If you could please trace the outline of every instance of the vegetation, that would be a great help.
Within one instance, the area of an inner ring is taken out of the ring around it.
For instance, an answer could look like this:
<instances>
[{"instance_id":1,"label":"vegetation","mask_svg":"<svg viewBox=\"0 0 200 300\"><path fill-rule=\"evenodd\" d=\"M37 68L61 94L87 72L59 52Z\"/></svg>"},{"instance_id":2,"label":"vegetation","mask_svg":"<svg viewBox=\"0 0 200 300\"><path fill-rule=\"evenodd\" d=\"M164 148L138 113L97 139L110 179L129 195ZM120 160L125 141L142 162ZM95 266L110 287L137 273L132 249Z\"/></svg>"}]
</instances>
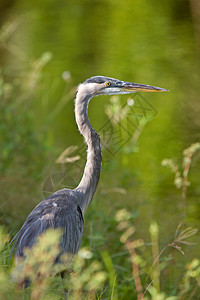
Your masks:
<instances>
[{"instance_id":1,"label":"vegetation","mask_svg":"<svg viewBox=\"0 0 200 300\"><path fill-rule=\"evenodd\" d=\"M119 240L123 246L124 251L111 256L107 251L100 250L93 254L89 249L82 248L72 264L68 265L68 276L63 283L64 288L70 291L69 299L122 299L130 297L137 299L165 299L170 300L194 298L191 297L197 297L200 284L200 262L198 258L193 258L191 262L185 265L178 286L171 286L172 290L168 297L169 291L164 292L161 287L162 277L166 277L166 274L176 259L176 256L172 249L176 249L179 255L185 255L181 245L189 246L193 245L188 239L196 234L198 230L188 227L183 229L181 223L176 230L174 240L169 243L160 251L159 248L159 229L156 222L151 223L149 229L152 250L151 263L144 255L144 249L146 246L143 240L134 238L135 228L133 224L135 217L125 209L120 209L114 217L116 227L120 234L116 236L115 244L117 244ZM63 268L65 262L69 262L70 258L66 255L62 257L62 263L55 265L54 262L59 252L59 241L61 233L58 231L49 230L39 237L37 244L31 249L24 251L27 258L26 263L26 268L23 269L24 265L23 260L18 261L12 276L12 283L10 280L9 274L11 270L8 260L9 253L7 243L10 237L1 230L1 264L3 267L0 273L0 277L1 297L5 299L30 299L59 299L62 295L61 280L55 277ZM21 283L28 279L32 282L31 287L26 290L21 289L22 285ZM130 264L132 269L131 273L127 272L130 267L126 269L121 262L121 255L125 260L125 264ZM115 261L117 256L117 265L113 265L113 260Z\"/></svg>"},{"instance_id":2,"label":"vegetation","mask_svg":"<svg viewBox=\"0 0 200 300\"><path fill-rule=\"evenodd\" d=\"M166 291L162 286L162 279L170 280L168 272L174 262L185 254L182 245L193 246L197 229L185 225L186 192L188 185L188 175L193 155L199 148L199 142L184 150L183 171L183 176L175 163L169 159L163 160L162 164L170 167L175 175L175 186L182 189L181 203L182 207L182 220L174 232L174 238L168 242L160 249L159 225L153 220L149 225L149 231L151 254L146 255L146 249L150 246L140 237L135 237L137 230L134 224L138 213L132 213L125 208L118 210L112 218L98 215L102 224L106 225L108 231L116 233L112 239L112 247L100 248L92 251L86 248L81 249L78 256L70 267L69 274L63 285L70 290L69 299L126 299L133 297L137 299L187 299L198 294L200 275L200 262L197 256L181 265L181 276L178 285L171 283ZM26 270L22 273L23 260L19 262L12 276L12 283L8 274L13 271L14 261L9 262L9 249L8 242L10 238L4 225L1 229L1 261L2 269L0 275L1 296L7 299L12 299L13 295L17 299L59 299L63 295L61 280L56 274L63 268L63 264L54 266L54 261L59 252L59 238L61 233L50 230L40 237L37 244L31 249L27 249L26 254L28 258ZM1 92L2 100L2 124L11 127L10 132L2 126L2 145L4 150L1 162L2 175L9 181L11 176L12 164L18 167L17 171L20 176L27 177L30 172L32 180L37 184L37 171L44 168L42 161L50 150L42 147L41 137L34 136L31 124L33 117L22 113L22 109L26 110L25 99L30 101L30 106L36 91L29 88L24 84L21 90L21 83L15 86L15 82L5 83L2 78ZM126 118L130 109L129 105L124 108L125 114L119 110L119 100L111 98L110 106L106 106L106 111L113 111L109 117L112 125L113 119L115 128L119 127ZM71 146L64 151L56 161L63 168L68 163L74 163L82 158L75 153L80 151L79 147ZM133 144L133 148L144 127L150 119L146 116L142 116L138 122L138 126L130 140L129 145ZM31 287L26 290L19 289L19 282L23 282L28 277L32 283ZM32 68L26 76L27 80L33 72L37 73L38 87L40 83L42 68L36 71ZM44 65L49 59L49 55L45 53L34 65ZM98 236L98 231L89 237L91 246L94 239L106 241L104 236ZM59 185L50 187L55 190L65 184L65 177ZM123 194L125 189L116 188L115 192ZM19 118L12 117L12 113L16 114L20 110ZM13 105L12 98L16 96L16 90L18 95ZM18 147L24 138L23 148ZM63 257L63 261L68 261L69 257ZM83 244L88 244L86 236ZM35 156L36 152L40 152L40 156ZM32 152L34 156L34 163L31 157ZM13 195L12 190L8 190L9 194ZM102 136L103 146L106 142ZM19 137L14 137L17 131ZM97 213L94 207L92 213ZM26 182L30 186L31 182ZM110 249L115 250L110 253ZM34 178L34 169L36 174Z\"/></svg>"},{"instance_id":3,"label":"vegetation","mask_svg":"<svg viewBox=\"0 0 200 300\"><path fill-rule=\"evenodd\" d=\"M63 283L66 288L70 288L69 299L136 299L171 300L200 299L199 218L199 172L200 168L199 133L199 33L198 10L194 1L168 1L168 3L142 1L138 2L96 1L77 0L72 2L34 1L2 1L0 39L0 188L1 192L0 211L0 299L64 299L61 276L54 276L63 266L55 266L53 262L58 253L60 232L48 232L39 238L34 248L26 250L29 258L25 273L15 270L11 281L10 276L14 269L14 259L9 260L10 247L9 242L19 229L28 214L37 203L59 188L66 187L74 188L79 181L84 167L86 148L76 128L73 111L73 101L77 83L93 75L100 74L137 82L156 85L170 89L170 93L156 95L136 94L133 98L121 97L100 98L91 102L89 111L91 123L101 136L103 152L102 174L98 189L85 217L84 234L81 250L70 267L68 276ZM15 276L22 282L25 277L29 277L33 284L24 291L15 281ZM173 174L168 171L164 166L169 167Z\"/></svg>"}]
</instances>

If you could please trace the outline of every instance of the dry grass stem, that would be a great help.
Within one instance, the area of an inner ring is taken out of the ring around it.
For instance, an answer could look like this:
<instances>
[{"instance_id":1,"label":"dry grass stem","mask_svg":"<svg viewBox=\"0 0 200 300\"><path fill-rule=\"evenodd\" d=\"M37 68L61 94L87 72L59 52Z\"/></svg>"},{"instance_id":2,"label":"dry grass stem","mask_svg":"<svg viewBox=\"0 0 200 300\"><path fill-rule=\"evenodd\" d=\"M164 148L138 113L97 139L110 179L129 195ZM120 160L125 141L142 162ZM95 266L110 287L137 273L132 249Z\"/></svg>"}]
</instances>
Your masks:
<instances>
[{"instance_id":1,"label":"dry grass stem","mask_svg":"<svg viewBox=\"0 0 200 300\"><path fill-rule=\"evenodd\" d=\"M138 300L142 300L143 298L142 286L140 276L139 267L135 259L134 261L134 257L138 257L137 256L135 249L132 246L132 244L128 239L125 244L129 252L130 258L131 256L132 266L132 272L134 280L137 293L137 298Z\"/></svg>"},{"instance_id":2,"label":"dry grass stem","mask_svg":"<svg viewBox=\"0 0 200 300\"><path fill-rule=\"evenodd\" d=\"M72 157L68 156L70 155L78 149L78 146L76 145L72 145L70 146L63 151L57 159L56 162L57 163L59 164L72 163L80 159L80 156L79 155Z\"/></svg>"}]
</instances>

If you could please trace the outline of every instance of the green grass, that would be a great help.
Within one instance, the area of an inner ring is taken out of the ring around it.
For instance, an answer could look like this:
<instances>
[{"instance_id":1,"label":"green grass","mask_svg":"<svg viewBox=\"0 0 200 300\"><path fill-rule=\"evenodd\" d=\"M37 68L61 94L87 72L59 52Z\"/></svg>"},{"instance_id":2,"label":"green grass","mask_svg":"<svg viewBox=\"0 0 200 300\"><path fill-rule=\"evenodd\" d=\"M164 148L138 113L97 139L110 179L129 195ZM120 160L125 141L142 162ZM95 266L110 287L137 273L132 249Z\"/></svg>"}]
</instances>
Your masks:
<instances>
[{"instance_id":1,"label":"green grass","mask_svg":"<svg viewBox=\"0 0 200 300\"><path fill-rule=\"evenodd\" d=\"M70 294L69 299L144 299L166 299L170 300L181 299L190 299L191 295L198 298L200 279L200 260L194 257L191 261L180 266L177 264L177 268L181 268L181 275L178 286L175 284L169 284L168 289L163 289L163 280L168 281L172 265L176 264L184 254L182 246L184 244L191 248L191 238L196 234L196 230L189 228L184 229L180 226L175 234L174 240L169 243L161 250L159 246L159 226L154 222L150 223L149 234L151 238L151 252L150 257L145 257L145 250L150 247L145 244L143 240L134 238L135 231L134 220L131 213L124 209L118 211L113 221L114 227L111 229L116 233L112 241L114 249L116 245L118 250L114 253L108 253L112 250L97 249L94 251L88 248L81 248L74 262L70 267L70 274L64 282L65 287L70 289ZM23 272L21 270L19 261L12 278L16 278L18 284L11 281L9 275L12 269L11 265L15 262L14 261L8 262L9 253L9 249L8 245L9 237L1 227L0 238L1 256L0 287L2 299L32 299L59 299L63 298L62 282L59 276L54 275L63 268L63 264L54 266L54 260L59 252L59 242L60 232L49 230L39 238L38 243L31 249L27 249L25 252L28 258L26 268ZM31 279L32 285L26 290L20 289L19 284L26 277ZM69 257L63 257L64 262Z\"/></svg>"},{"instance_id":2,"label":"green grass","mask_svg":"<svg viewBox=\"0 0 200 300\"><path fill-rule=\"evenodd\" d=\"M128 194L129 186L134 184L136 189L138 184L135 174L126 170L120 173L118 177L113 179L114 188L109 190L109 177L117 169L114 159L103 166L108 182L104 182L103 178L95 198L86 215L86 222L82 247L77 257L71 267L73 271L64 282L65 286L71 289L69 299L152 299L156 300L198 299L200 284L200 260L194 253L195 243L198 239L197 230L186 223L186 203L190 197L186 195L188 188L188 174L193 153L198 150L199 144L195 144L184 152L184 169L177 174L178 167L169 160L165 162L174 172L178 181L181 195L179 201L182 208L182 218L173 221L178 225L164 224L158 224L151 216L151 222L143 219L138 210L123 209L123 197L128 197L132 201L133 196ZM4 71L0 80L0 115L0 139L1 145L0 178L1 196L3 200L0 205L1 216L0 247L0 299L63 299L63 290L61 278L53 275L58 271L53 262L59 250L58 241L60 235L50 231L40 237L37 245L32 249L26 251L30 258L25 272L16 273L16 277L21 283L26 276L31 277L32 285L26 290L20 289L18 284L11 281L10 276L14 267L14 260L9 261L10 247L8 243L12 236L17 232L25 218L36 203L36 199L41 199L39 186L52 167L46 167L48 161L56 161L56 154L59 150L49 149L46 136L48 129L48 123L44 119L44 127L39 131L35 129L34 113L31 113L36 97L44 93L46 88L42 83L43 69L50 58L49 53L34 62L26 73L19 74L18 81L14 78L6 81ZM123 149L120 157L123 163L126 159L127 151L138 152L137 138L133 135L131 144ZM112 116L119 113L118 102L114 103L111 98ZM64 161L61 165L53 164L56 171L66 173ZM66 185L59 178L59 185L52 185L50 192ZM140 206L140 198L134 195L136 208ZM170 228L170 235L163 236L163 225L166 232ZM76 178L81 175L79 170L74 173ZM145 125L141 122L141 131ZM174 188L170 197L176 192Z\"/></svg>"}]
</instances>

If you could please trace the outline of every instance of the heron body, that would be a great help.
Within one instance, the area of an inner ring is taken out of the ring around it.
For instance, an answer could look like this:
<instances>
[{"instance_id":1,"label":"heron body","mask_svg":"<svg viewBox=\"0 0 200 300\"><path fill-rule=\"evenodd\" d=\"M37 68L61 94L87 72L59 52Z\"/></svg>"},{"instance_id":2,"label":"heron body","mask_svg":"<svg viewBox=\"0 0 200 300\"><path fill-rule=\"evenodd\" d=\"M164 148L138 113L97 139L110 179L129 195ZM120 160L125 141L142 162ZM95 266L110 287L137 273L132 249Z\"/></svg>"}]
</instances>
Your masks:
<instances>
[{"instance_id":1,"label":"heron body","mask_svg":"<svg viewBox=\"0 0 200 300\"><path fill-rule=\"evenodd\" d=\"M11 255L16 248L16 258L20 257L24 257L24 249L32 247L37 242L37 237L43 233L49 228L61 228L63 233L61 238L60 245L61 249L60 254L57 260L58 262L61 254L66 253L73 255L77 253L81 244L83 233L83 222L84 215L95 193L99 180L101 169L102 156L100 139L98 134L91 125L88 118L88 105L92 97L100 95L126 94L141 91L151 91L155 92L167 90L152 86L126 82L117 79L101 76L95 76L88 79L78 86L75 102L75 112L76 122L80 132L83 136L88 147L87 156L87 160L82 178L78 186L74 189L63 189L56 192L38 204L32 211L27 218L20 230L16 235L11 242L14 242Z\"/></svg>"}]
</instances>

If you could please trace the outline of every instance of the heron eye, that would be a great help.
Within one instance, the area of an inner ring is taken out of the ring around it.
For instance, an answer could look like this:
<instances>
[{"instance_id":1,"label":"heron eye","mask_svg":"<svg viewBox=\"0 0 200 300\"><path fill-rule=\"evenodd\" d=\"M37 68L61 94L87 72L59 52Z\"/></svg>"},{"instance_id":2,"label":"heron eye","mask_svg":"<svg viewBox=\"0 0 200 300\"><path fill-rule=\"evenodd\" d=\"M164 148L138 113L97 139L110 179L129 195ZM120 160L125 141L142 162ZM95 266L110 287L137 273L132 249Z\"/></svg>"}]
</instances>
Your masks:
<instances>
[{"instance_id":1,"label":"heron eye","mask_svg":"<svg viewBox=\"0 0 200 300\"><path fill-rule=\"evenodd\" d=\"M110 82L106 82L106 86L110 86L112 84Z\"/></svg>"}]
</instances>

